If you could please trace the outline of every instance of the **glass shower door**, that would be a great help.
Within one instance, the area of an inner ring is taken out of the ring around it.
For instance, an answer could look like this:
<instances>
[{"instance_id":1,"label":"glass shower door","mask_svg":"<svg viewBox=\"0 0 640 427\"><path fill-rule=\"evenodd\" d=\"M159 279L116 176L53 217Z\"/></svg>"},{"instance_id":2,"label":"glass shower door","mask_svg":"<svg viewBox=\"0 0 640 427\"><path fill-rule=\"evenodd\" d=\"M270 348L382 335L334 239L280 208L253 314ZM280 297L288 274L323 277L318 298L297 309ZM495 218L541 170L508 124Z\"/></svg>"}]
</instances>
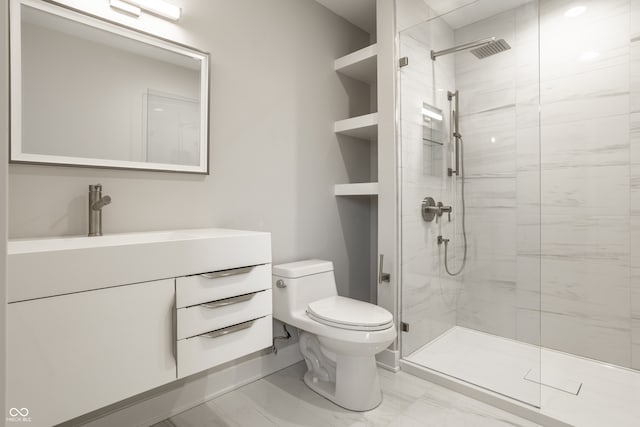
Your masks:
<instances>
[{"instance_id":1,"label":"glass shower door","mask_svg":"<svg viewBox=\"0 0 640 427\"><path fill-rule=\"evenodd\" d=\"M540 209L538 34L538 4L534 1L512 8L497 0L482 0L404 30L399 34L400 56L408 58L408 64L399 70L401 165L401 316L407 330L401 336L402 357L406 362L462 380L534 406L540 406Z\"/></svg>"}]
</instances>

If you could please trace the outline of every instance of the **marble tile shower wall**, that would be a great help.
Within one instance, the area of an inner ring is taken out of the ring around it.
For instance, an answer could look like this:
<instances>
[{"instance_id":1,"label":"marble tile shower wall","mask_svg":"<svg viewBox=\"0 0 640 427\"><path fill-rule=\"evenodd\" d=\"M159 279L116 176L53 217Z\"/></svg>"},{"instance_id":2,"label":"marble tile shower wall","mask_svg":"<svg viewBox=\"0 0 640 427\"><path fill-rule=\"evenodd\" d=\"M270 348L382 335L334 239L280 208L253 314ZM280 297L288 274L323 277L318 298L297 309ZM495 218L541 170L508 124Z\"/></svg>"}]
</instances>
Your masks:
<instances>
[{"instance_id":1,"label":"marble tile shower wall","mask_svg":"<svg viewBox=\"0 0 640 427\"><path fill-rule=\"evenodd\" d=\"M456 30L456 43L492 36L504 37L514 49L480 61L466 53L456 56L455 79L461 94L462 132L465 137L470 258L458 304L457 324L640 370L640 0L581 0L586 12L571 19L564 13L576 3L568 0L540 0L540 50L538 46L537 7L526 6ZM539 82L540 124L538 128L538 50L540 54Z\"/></svg>"},{"instance_id":2,"label":"marble tile shower wall","mask_svg":"<svg viewBox=\"0 0 640 427\"><path fill-rule=\"evenodd\" d=\"M572 17L565 13L575 4L571 1L543 0L540 7L542 173L542 343L547 347L623 366L640 368L632 355L633 328L630 305L632 289L638 286L633 274L640 264L634 248L640 241L634 235L636 215L640 214L640 192L636 193L634 183L638 181L640 169L634 166L634 147L630 142L634 97L631 76L639 72L633 69L634 46L632 25L637 27L640 20L631 16L631 9L639 7L636 0L589 0L580 2L586 8L583 14Z\"/></svg>"},{"instance_id":3,"label":"marble tile shower wall","mask_svg":"<svg viewBox=\"0 0 640 427\"><path fill-rule=\"evenodd\" d=\"M407 355L418 349L456 324L456 308L457 282L442 275L442 261L437 243L437 234L450 234L453 225L443 221L426 223L422 220L420 208L423 197L429 196L446 204L452 204L450 181L446 176L448 145L439 145L423 141L423 119L421 111L424 102L441 109L445 117L443 135L448 135L449 128L447 91L455 88L453 57L441 57L434 64L429 57L429 50L446 48L454 44L453 31L440 19L404 31L400 37L400 54L409 58L409 66L401 69L401 141L402 147L401 168L402 190L402 273L403 277L402 296L403 321L410 324L410 332L402 335L402 354Z\"/></svg>"},{"instance_id":4,"label":"marble tile shower wall","mask_svg":"<svg viewBox=\"0 0 640 427\"><path fill-rule=\"evenodd\" d=\"M401 55L410 57L410 66L401 70L403 310L403 320L411 324L411 332L403 335L403 355L413 352L455 324L640 370L640 0L584 0L585 12L573 18L564 15L576 3L569 0L540 0L539 5L535 2L454 31L440 18L405 32L400 37ZM461 282L448 278L443 270L442 250L436 243L437 235L454 236L455 254L462 254L459 223L423 223L418 209L421 201L427 194L448 205L459 190L446 175L447 161L438 160L433 147L422 141L421 107L423 100L448 112L447 90L458 88L461 94L461 130L464 135L469 239L469 262ZM504 38L514 47L509 51L481 60L467 53L428 60L428 51L489 36Z\"/></svg>"},{"instance_id":5,"label":"marble tile shower wall","mask_svg":"<svg viewBox=\"0 0 640 427\"><path fill-rule=\"evenodd\" d=\"M456 44L492 37L504 38L513 49L481 60L468 53L456 55L455 74L457 87L460 92L461 130L464 145L468 248L468 259L457 309L458 325L536 344L540 343L540 273L539 240L540 219L538 78L538 6L535 2L455 30ZM459 234L455 241L461 246L462 240Z\"/></svg>"}]
</instances>

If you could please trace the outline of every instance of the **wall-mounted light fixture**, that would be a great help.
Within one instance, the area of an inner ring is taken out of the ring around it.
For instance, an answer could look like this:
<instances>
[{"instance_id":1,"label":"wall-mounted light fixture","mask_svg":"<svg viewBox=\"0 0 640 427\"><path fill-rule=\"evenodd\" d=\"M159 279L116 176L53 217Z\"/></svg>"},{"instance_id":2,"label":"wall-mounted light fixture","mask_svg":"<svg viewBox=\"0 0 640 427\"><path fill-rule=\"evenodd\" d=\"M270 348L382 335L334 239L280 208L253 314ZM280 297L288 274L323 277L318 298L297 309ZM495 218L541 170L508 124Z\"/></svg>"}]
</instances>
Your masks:
<instances>
[{"instance_id":1,"label":"wall-mounted light fixture","mask_svg":"<svg viewBox=\"0 0 640 427\"><path fill-rule=\"evenodd\" d=\"M423 116L423 119L428 120L433 119L438 121L442 121L443 119L442 111L424 102L422 108L421 112Z\"/></svg>"},{"instance_id":2,"label":"wall-mounted light fixture","mask_svg":"<svg viewBox=\"0 0 640 427\"><path fill-rule=\"evenodd\" d=\"M181 16L181 8L172 4L166 2L162 0L110 0L110 6L116 10L136 16L140 16L141 11L149 12L149 13L173 20L179 20Z\"/></svg>"},{"instance_id":3,"label":"wall-mounted light fixture","mask_svg":"<svg viewBox=\"0 0 640 427\"><path fill-rule=\"evenodd\" d=\"M141 9L138 7L125 2L120 0L110 0L110 7L124 13L134 16L139 17L141 13Z\"/></svg>"}]
</instances>

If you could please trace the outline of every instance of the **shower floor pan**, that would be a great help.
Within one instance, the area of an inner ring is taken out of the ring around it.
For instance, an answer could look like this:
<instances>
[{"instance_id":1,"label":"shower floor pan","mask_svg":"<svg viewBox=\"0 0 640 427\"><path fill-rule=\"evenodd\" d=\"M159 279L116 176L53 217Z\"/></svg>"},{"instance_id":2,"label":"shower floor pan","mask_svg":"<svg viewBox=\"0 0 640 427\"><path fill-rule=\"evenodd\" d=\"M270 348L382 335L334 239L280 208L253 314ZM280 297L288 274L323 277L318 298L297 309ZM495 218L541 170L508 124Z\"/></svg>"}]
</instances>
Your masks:
<instances>
[{"instance_id":1,"label":"shower floor pan","mask_svg":"<svg viewBox=\"0 0 640 427\"><path fill-rule=\"evenodd\" d=\"M462 327L456 326L402 360L401 367L407 372L453 389L546 426L636 426L640 417L640 372L544 348Z\"/></svg>"}]
</instances>

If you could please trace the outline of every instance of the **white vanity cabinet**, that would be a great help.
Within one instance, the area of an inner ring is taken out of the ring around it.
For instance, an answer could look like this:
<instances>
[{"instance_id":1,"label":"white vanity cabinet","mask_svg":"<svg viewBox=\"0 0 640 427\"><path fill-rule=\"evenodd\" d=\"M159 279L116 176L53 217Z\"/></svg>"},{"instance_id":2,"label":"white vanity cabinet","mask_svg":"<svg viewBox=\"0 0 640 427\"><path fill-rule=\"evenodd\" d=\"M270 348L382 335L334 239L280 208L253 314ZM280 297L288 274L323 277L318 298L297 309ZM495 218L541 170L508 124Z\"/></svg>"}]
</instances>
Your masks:
<instances>
[{"instance_id":1,"label":"white vanity cabinet","mask_svg":"<svg viewBox=\"0 0 640 427\"><path fill-rule=\"evenodd\" d=\"M272 327L271 264L263 264L176 278L176 300L178 377L187 376L270 346L272 339Z\"/></svg>"},{"instance_id":2,"label":"white vanity cabinet","mask_svg":"<svg viewBox=\"0 0 640 427\"><path fill-rule=\"evenodd\" d=\"M174 353L173 316L175 296L173 279L169 279L8 304L8 407L28 408L31 421L30 426L51 426L177 379Z\"/></svg>"},{"instance_id":3,"label":"white vanity cabinet","mask_svg":"<svg viewBox=\"0 0 640 427\"><path fill-rule=\"evenodd\" d=\"M194 229L104 236L99 238L74 237L70 238L8 241L8 267L10 302L8 306L8 362L7 407L28 408L31 426L49 426L66 421L183 377L199 372L268 347L272 344L271 257L270 233L220 229Z\"/></svg>"}]
</instances>

